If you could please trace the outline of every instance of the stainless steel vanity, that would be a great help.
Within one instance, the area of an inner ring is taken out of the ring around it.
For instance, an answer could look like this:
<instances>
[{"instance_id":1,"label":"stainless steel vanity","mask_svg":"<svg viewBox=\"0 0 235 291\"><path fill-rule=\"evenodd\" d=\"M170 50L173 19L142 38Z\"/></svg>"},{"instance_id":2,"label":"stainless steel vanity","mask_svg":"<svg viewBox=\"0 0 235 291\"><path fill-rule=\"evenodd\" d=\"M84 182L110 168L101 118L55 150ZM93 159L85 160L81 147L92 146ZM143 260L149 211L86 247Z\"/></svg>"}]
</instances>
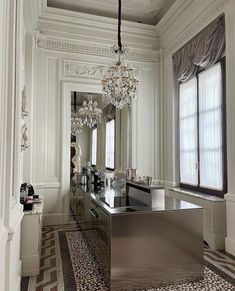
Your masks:
<instances>
[{"instance_id":1,"label":"stainless steel vanity","mask_svg":"<svg viewBox=\"0 0 235 291\"><path fill-rule=\"evenodd\" d=\"M203 249L202 208L195 205L166 196L162 187L148 187L140 186L127 182L126 193L122 194L114 189L95 190L92 185L87 186L75 185L72 189L72 201L73 212L79 224L84 231L84 235L103 272L103 276L110 290L138 290L176 283L198 280L203 278Z\"/></svg>"}]
</instances>

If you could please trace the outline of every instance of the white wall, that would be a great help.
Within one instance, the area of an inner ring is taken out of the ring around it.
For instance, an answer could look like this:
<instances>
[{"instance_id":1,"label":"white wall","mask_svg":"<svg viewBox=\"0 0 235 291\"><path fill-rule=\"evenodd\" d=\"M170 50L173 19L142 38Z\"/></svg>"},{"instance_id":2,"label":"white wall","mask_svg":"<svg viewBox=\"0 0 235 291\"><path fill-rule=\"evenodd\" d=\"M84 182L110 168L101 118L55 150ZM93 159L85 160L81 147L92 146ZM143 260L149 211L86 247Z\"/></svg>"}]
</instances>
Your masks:
<instances>
[{"instance_id":1,"label":"white wall","mask_svg":"<svg viewBox=\"0 0 235 291\"><path fill-rule=\"evenodd\" d=\"M1 0L0 3L1 8L0 13L0 108L0 138L1 142L0 151L0 231L0 289L5 291L20 290L20 271L21 267L20 256L20 237L22 213L22 208L19 202L19 190L21 171L21 149L20 145L21 139L21 96L24 83L24 33L23 10L23 0Z\"/></svg>"},{"instance_id":2,"label":"white wall","mask_svg":"<svg viewBox=\"0 0 235 291\"><path fill-rule=\"evenodd\" d=\"M64 76L65 68L65 60L70 60L79 66L95 66L108 63L112 60L110 59L94 56L89 56L78 54L71 54L48 50L44 48L35 48L35 86L32 115L32 144L30 148L32 160L25 163L32 164L32 178L30 182L37 187L39 193L44 195L45 203L45 223L61 223L65 214L62 209L63 205L61 195L61 179L63 175L61 165L61 152L64 142L62 135L62 104L63 93L62 85L71 82L77 84L78 91L80 84L95 84L101 88L100 81L100 76L92 76L88 80L87 76ZM140 83L138 99L134 105L132 115L133 120L131 125L132 129L132 144L131 148L132 162L132 167L137 167L140 175L150 175L155 176L154 160L153 158L155 154L154 143L155 134L154 129L155 86L154 82L155 70L155 65L148 63L139 63L135 62L134 64L138 69L138 75ZM160 179L157 175L155 178Z\"/></svg>"},{"instance_id":3,"label":"white wall","mask_svg":"<svg viewBox=\"0 0 235 291\"><path fill-rule=\"evenodd\" d=\"M162 19L157 27L161 42L161 46L163 50L164 58L162 71L164 78L163 87L164 127L164 149L162 152L164 156L164 179L167 185L177 185L179 181L178 143L177 110L177 101L174 97L173 88L172 54L176 51L201 30L218 16L223 13L225 14L226 32L226 92L227 114L227 145L228 167L228 192L225 196L227 204L227 228L226 251L235 255L235 230L234 226L235 216L235 182L234 178L235 152L235 134L234 129L235 119L234 121L235 101L234 95L235 89L235 85L234 81L235 75L235 16L235 0L229 0L226 1L220 0L213 1L209 0L188 1L178 0L164 19Z\"/></svg>"},{"instance_id":4,"label":"white wall","mask_svg":"<svg viewBox=\"0 0 235 291\"><path fill-rule=\"evenodd\" d=\"M116 20L100 17L79 15L75 12L62 11L46 7L39 19L40 34L35 34L37 41L37 46L29 56L34 56L34 80L30 114L31 140L30 148L24 159L24 179L36 186L38 193L44 195L45 204L44 211L44 224L62 223L66 221L65 217L68 212L65 202L68 190L69 175L65 167L67 167L67 154L68 142L64 140L68 138L67 132L68 126L64 117L69 111L65 113L65 103L67 104L66 90L72 86L74 91L82 91L85 86L88 93L92 91L87 88L93 88L94 92L101 93L101 82L104 66L108 65L114 58L110 53L110 46L116 42ZM125 154L125 159L129 157L131 167L137 167L139 175L151 175L157 180L162 180L160 146L154 144L155 140L160 140L160 133L159 83L155 81L159 74L159 67L161 55L156 49L158 44L154 27L141 24L124 22L124 40L130 47L132 51L128 59L136 69L139 80L138 100L133 102L130 124L131 129L130 140L131 154ZM120 158L120 169L126 163ZM156 109L158 113L156 117L154 113ZM86 26L89 21L89 30ZM71 97L71 91L67 95ZM63 26L59 25L63 22Z\"/></svg>"}]
</instances>

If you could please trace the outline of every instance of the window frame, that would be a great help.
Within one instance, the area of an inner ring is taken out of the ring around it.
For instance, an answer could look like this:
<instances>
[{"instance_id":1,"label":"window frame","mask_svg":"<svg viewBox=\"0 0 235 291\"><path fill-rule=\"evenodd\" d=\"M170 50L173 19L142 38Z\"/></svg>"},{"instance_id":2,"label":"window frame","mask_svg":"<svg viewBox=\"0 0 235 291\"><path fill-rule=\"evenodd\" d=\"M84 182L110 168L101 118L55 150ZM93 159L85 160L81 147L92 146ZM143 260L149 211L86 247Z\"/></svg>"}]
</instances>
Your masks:
<instances>
[{"instance_id":1,"label":"window frame","mask_svg":"<svg viewBox=\"0 0 235 291\"><path fill-rule=\"evenodd\" d=\"M91 146L91 161L92 163L93 148L93 130L96 130L96 164L91 163L93 164L91 165L95 167L97 164L97 143L98 131L97 126L96 126L92 128L92 132L91 139L92 137Z\"/></svg>"},{"instance_id":2,"label":"window frame","mask_svg":"<svg viewBox=\"0 0 235 291\"><path fill-rule=\"evenodd\" d=\"M116 153L115 155L116 151L116 123L115 116L114 118L107 120L105 124L105 169L111 171L115 171L116 161ZM106 167L106 133L107 123L113 120L114 120L114 168Z\"/></svg>"},{"instance_id":3,"label":"window frame","mask_svg":"<svg viewBox=\"0 0 235 291\"><path fill-rule=\"evenodd\" d=\"M225 193L227 193L227 144L226 121L226 66L225 57L223 57L215 64L220 63L221 67L222 77L222 112L221 110L222 116L222 168L222 177L223 185L222 190L213 189L200 186L200 150L199 143L200 145L199 134L199 78L199 74L209 68L205 68L198 70L196 76L192 76L197 78L197 140L198 148L197 146L198 164L198 184L197 186L184 183L179 183L180 187L205 194L217 196L223 198ZM180 121L179 117L180 107L180 102L178 102L178 122L179 134L180 132ZM180 144L178 141L179 157L180 157ZM180 99L180 92L178 87L178 95ZM180 159L179 160L179 173L180 171ZM179 181L181 180L180 177L180 172L179 175Z\"/></svg>"}]
</instances>

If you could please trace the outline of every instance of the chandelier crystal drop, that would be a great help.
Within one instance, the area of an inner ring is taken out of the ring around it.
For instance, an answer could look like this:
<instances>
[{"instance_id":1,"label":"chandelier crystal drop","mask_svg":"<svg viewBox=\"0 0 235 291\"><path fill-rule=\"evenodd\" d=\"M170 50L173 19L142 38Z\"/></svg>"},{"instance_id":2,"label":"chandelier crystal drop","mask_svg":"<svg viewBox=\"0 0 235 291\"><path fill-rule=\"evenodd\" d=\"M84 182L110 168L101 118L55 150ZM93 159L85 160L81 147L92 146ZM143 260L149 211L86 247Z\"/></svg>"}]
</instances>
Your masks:
<instances>
[{"instance_id":1,"label":"chandelier crystal drop","mask_svg":"<svg viewBox=\"0 0 235 291\"><path fill-rule=\"evenodd\" d=\"M83 125L82 120L79 115L80 114L76 112L72 112L71 115L71 134L75 136L79 133L82 132Z\"/></svg>"},{"instance_id":2,"label":"chandelier crystal drop","mask_svg":"<svg viewBox=\"0 0 235 291\"><path fill-rule=\"evenodd\" d=\"M104 102L113 104L116 107L120 109L126 106L131 104L131 99L136 98L136 94L138 82L136 78L134 70L132 66L126 62L126 53L128 52L128 48L121 43L121 0L119 0L118 26L118 45L115 45L111 48L111 52L115 53L115 62L109 66L106 71L102 81L103 89L103 100Z\"/></svg>"},{"instance_id":3,"label":"chandelier crystal drop","mask_svg":"<svg viewBox=\"0 0 235 291\"><path fill-rule=\"evenodd\" d=\"M87 101L85 99L82 106L79 110L79 115L82 121L82 124L88 126L89 128L93 128L96 124L100 122L102 115L102 111L98 106L97 102L95 100L93 103L92 98L93 97L89 97Z\"/></svg>"}]
</instances>

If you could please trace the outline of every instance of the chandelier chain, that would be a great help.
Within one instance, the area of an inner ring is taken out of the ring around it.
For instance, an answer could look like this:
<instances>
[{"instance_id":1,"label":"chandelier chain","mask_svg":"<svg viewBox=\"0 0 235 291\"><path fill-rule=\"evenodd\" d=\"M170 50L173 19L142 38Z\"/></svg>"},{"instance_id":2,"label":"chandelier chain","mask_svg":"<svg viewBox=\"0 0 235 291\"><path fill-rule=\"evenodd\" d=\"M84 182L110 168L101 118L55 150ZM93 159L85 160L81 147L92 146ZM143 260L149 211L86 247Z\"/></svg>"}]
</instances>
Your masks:
<instances>
[{"instance_id":1,"label":"chandelier chain","mask_svg":"<svg viewBox=\"0 0 235 291\"><path fill-rule=\"evenodd\" d=\"M121 35L121 0L119 0L119 4L118 15L118 43L119 51L122 51Z\"/></svg>"},{"instance_id":2,"label":"chandelier chain","mask_svg":"<svg viewBox=\"0 0 235 291\"><path fill-rule=\"evenodd\" d=\"M115 62L108 66L103 77L102 83L103 85L103 100L105 103L109 103L120 109L127 105L131 105L131 100L136 97L136 93L138 82L135 76L135 71L131 65L126 62L126 55L129 49L124 45L122 45L121 38L121 0L119 0L118 15L118 44L111 47L111 51L115 53Z\"/></svg>"}]
</instances>

